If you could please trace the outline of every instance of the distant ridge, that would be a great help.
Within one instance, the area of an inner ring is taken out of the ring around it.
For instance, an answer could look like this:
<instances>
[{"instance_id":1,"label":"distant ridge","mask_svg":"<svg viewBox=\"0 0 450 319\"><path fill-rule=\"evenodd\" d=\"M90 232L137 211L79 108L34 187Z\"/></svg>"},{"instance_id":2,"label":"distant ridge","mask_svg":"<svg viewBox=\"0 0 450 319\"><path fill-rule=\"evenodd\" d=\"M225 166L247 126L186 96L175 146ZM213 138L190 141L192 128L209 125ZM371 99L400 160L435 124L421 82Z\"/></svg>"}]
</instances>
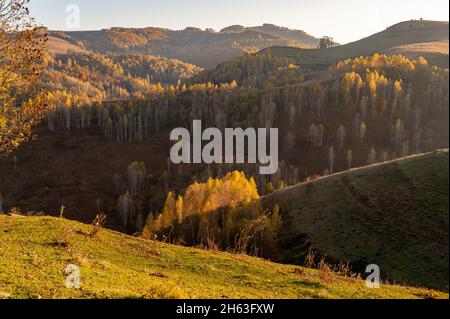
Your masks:
<instances>
[{"instance_id":1,"label":"distant ridge","mask_svg":"<svg viewBox=\"0 0 450 319\"><path fill-rule=\"evenodd\" d=\"M414 20L399 23L371 36L355 42L340 46L324 49L303 49L285 46L274 46L260 51L259 54L266 54L281 57L287 57L296 59L300 64L307 65L316 65L324 67L334 64L341 60L362 56L371 55L375 53L390 52L396 48L395 52L404 54L408 57L417 57L417 54L412 55L413 52L402 46L417 44L421 43L421 55L429 59L431 63L448 68L448 53L449 23L438 21ZM439 43L440 49L436 51L436 43Z\"/></svg>"},{"instance_id":2,"label":"distant ridge","mask_svg":"<svg viewBox=\"0 0 450 319\"><path fill-rule=\"evenodd\" d=\"M319 39L310 35L305 32L301 30L296 30L278 26L273 24L263 24L262 26L246 27L241 25L237 25L229 26L219 31L222 33L240 33L246 31L254 31L267 34L278 37L283 38L301 41L303 43L315 48L319 45Z\"/></svg>"},{"instance_id":3,"label":"distant ridge","mask_svg":"<svg viewBox=\"0 0 450 319\"><path fill-rule=\"evenodd\" d=\"M214 67L218 64L234 57L240 56L245 52L256 52L264 48L277 45L305 48L317 47L319 43L318 39L300 30L294 30L265 23L263 26L253 27L247 27L236 25L225 28L218 32L211 29L202 30L194 27L188 27L183 30L176 31L162 28L118 28L118 27L96 31L80 31L72 32L50 31L49 48L51 53L62 54L70 52L93 51L97 53L131 53L148 54L177 59L204 67Z\"/></svg>"}]
</instances>

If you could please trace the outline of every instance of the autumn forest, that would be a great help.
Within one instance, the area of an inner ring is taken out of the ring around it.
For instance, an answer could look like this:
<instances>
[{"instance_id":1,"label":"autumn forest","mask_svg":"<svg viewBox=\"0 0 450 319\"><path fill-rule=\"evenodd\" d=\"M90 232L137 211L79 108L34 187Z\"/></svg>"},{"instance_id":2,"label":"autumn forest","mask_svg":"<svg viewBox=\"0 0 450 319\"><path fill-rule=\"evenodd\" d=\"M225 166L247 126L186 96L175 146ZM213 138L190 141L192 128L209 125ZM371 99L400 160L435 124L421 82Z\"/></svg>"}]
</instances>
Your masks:
<instances>
[{"instance_id":1,"label":"autumn forest","mask_svg":"<svg viewBox=\"0 0 450 319\"><path fill-rule=\"evenodd\" d=\"M380 264L385 283L399 283L448 293L448 254L443 253L448 242L448 181L444 175L448 168L449 108L448 22L414 20L402 22L370 37L343 46L330 37L316 38L304 32L268 24L258 27L231 26L218 31L193 28L177 31L161 28L112 28L95 31L53 31L28 20L28 1L18 1L18 7L9 7L9 1L0 1L0 14L5 10L16 16L0 15L0 214L37 218L45 216L82 222L90 227L85 243L101 240L110 230L151 243L193 249L262 258L269 261L296 265L317 271L318 282L334 285L334 278L362 281L366 264ZM278 171L271 175L260 174L259 163L174 164L170 157L170 132L178 126L192 132L193 120L200 120L205 128L216 128L222 133L227 128L278 128ZM428 248L418 258L433 270L429 276L405 266L416 258L407 251L420 243ZM64 234L53 247L70 250L77 235L65 227ZM363 237L376 252L363 252L357 242ZM11 287L0 274L0 295ZM386 257L386 251L401 251L397 260ZM308 276L309 271L298 268L293 273ZM0 244L9 240L1 231ZM156 296L171 296L172 292L159 292ZM421 44L420 55L412 46ZM0 219L0 229L9 223ZM158 273L158 280L163 281L166 275ZM75 253L75 260L86 258ZM177 291L175 299L185 296Z\"/></svg>"}]
</instances>

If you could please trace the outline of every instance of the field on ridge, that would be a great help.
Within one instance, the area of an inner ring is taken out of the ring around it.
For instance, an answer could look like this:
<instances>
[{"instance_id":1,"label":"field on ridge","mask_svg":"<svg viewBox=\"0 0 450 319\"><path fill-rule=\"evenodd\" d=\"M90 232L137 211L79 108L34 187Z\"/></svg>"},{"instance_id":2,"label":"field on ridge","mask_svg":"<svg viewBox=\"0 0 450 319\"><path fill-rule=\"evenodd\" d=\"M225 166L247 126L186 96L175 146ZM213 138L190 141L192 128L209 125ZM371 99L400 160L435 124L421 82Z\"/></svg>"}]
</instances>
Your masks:
<instances>
[{"instance_id":1,"label":"field on ridge","mask_svg":"<svg viewBox=\"0 0 450 319\"><path fill-rule=\"evenodd\" d=\"M448 22L428 21L407 21L395 25L385 30L364 39L344 45L325 49L302 49L291 47L286 47L276 46L262 50L259 54L269 54L275 56L290 57L296 59L300 65L314 65L326 67L345 59L361 56L371 55L375 53L398 53L403 54L409 58L417 58L417 51L421 51L419 55L429 59L431 64L448 68L448 52L449 27ZM412 44L420 44L420 49L414 48Z\"/></svg>"}]
</instances>

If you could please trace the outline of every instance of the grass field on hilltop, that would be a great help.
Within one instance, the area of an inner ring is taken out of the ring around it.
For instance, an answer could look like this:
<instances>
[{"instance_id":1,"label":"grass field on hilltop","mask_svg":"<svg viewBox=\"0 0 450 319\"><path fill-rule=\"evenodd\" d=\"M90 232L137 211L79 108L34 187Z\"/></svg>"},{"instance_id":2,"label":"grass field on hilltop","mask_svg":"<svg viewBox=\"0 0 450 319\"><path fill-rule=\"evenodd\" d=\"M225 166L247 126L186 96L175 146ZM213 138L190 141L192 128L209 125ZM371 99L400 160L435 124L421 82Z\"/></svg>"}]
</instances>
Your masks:
<instances>
[{"instance_id":1,"label":"grass field on hilltop","mask_svg":"<svg viewBox=\"0 0 450 319\"><path fill-rule=\"evenodd\" d=\"M383 286L379 289L367 289L364 281L332 275L331 280L323 281L319 271L292 266L275 264L268 261L240 255L207 251L164 244L145 240L102 229L94 238L89 238L92 226L53 217L25 217L0 215L0 298L266 298L448 298L448 295L428 290L396 286ZM76 290L65 288L65 268L71 263L79 266L81 273L81 289Z\"/></svg>"},{"instance_id":2,"label":"grass field on hilltop","mask_svg":"<svg viewBox=\"0 0 450 319\"><path fill-rule=\"evenodd\" d=\"M355 271L364 272L366 266L373 263L379 265L384 278L394 282L447 290L449 282L448 228L449 216L448 206L449 179L449 165L448 150L442 150L341 173L289 188L272 194L262 200L268 208L278 204L281 210L284 225L283 232L282 245L286 262L300 264L305 260L310 248L334 262L341 260L351 263Z\"/></svg>"},{"instance_id":3,"label":"grass field on hilltop","mask_svg":"<svg viewBox=\"0 0 450 319\"><path fill-rule=\"evenodd\" d=\"M430 59L430 63L437 63L438 66L448 67L448 43L449 35L448 22L428 21L406 21L393 26L385 30L364 39L340 46L333 47L325 49L305 49L290 47L285 47L275 46L262 50L260 54L269 54L274 56L287 57L296 59L300 65L313 65L325 67L332 65L342 60L362 56L366 56L381 52L392 53L400 53L412 58L417 57L417 52L413 51L410 45L415 44L420 44L420 56ZM442 46L446 47L446 52L442 52Z\"/></svg>"}]
</instances>

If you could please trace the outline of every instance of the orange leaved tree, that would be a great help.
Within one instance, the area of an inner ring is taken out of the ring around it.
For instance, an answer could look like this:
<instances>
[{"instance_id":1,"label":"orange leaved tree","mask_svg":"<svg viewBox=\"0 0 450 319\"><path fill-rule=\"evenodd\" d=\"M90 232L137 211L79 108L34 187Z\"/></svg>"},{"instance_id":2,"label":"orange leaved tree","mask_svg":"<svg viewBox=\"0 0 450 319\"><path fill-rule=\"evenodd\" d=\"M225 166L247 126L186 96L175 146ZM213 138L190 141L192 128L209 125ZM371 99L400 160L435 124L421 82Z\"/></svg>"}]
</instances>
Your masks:
<instances>
[{"instance_id":1,"label":"orange leaved tree","mask_svg":"<svg viewBox=\"0 0 450 319\"><path fill-rule=\"evenodd\" d=\"M44 29L36 27L33 20L30 16L28 5L30 0L0 0L0 157L8 154L22 143L31 137L33 125L37 124L45 110L45 104L41 94L40 79L42 68L42 60L44 56L47 35Z\"/></svg>"}]
</instances>

